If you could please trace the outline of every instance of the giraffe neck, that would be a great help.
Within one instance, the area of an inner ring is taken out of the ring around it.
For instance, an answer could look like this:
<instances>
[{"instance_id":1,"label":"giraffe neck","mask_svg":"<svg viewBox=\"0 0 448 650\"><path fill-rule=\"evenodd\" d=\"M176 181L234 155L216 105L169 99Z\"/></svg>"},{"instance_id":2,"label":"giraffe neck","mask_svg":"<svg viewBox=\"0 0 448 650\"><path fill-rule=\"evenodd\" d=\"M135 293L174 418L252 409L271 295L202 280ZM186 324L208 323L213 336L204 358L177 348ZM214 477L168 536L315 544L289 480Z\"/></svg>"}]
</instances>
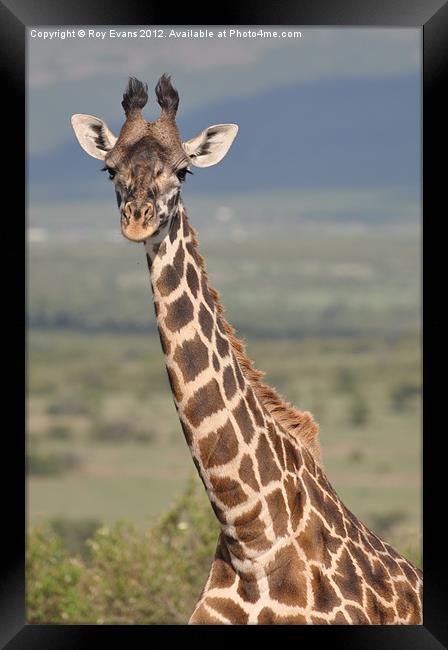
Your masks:
<instances>
[{"instance_id":1,"label":"giraffe neck","mask_svg":"<svg viewBox=\"0 0 448 650\"><path fill-rule=\"evenodd\" d=\"M298 617L298 622L419 622L421 577L414 567L364 526L342 503L304 440L285 428L263 402L246 367L242 367L229 325L222 318L215 291L209 287L202 259L197 250L195 235L187 220L183 205L179 200L166 232L145 243L159 331L174 399L186 440L222 530L215 563L203 596L207 603L207 593L219 592L245 602L252 621L271 622L275 612ZM399 611L397 603L405 590L409 606ZM232 566L231 577L223 568L223 563ZM211 597L211 608L223 600ZM203 614L198 604L199 619Z\"/></svg>"},{"instance_id":2,"label":"giraffe neck","mask_svg":"<svg viewBox=\"0 0 448 650\"><path fill-rule=\"evenodd\" d=\"M264 496L265 487L273 481L281 481L282 473L274 458L268 436L275 437L275 425L272 417L263 407L239 364L229 339L227 330L217 305L215 291L209 287L201 258L196 247L195 233L189 225L183 205L180 201L167 233L160 243L148 242L146 247L158 327L173 396L183 430L195 463L223 532L223 537L233 557L243 562L270 553L277 540L277 532L272 524L272 511L276 508L275 496Z\"/></svg>"}]
</instances>

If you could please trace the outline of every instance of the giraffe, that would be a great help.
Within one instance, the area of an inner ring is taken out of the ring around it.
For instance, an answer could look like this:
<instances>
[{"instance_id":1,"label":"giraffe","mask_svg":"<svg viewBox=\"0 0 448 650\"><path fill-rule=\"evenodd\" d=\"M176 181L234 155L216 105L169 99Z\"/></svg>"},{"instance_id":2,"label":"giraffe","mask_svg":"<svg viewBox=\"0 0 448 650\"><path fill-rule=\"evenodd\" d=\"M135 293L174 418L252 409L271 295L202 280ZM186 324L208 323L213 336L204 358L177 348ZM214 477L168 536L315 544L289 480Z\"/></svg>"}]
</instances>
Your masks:
<instances>
[{"instance_id":1,"label":"giraffe","mask_svg":"<svg viewBox=\"0 0 448 650\"><path fill-rule=\"evenodd\" d=\"M122 102L126 119L117 138L102 119L83 114L72 115L72 125L82 149L103 162L114 187L121 218L121 232L128 240L144 243L159 334L174 402L191 455L221 528L209 576L188 623L193 624L422 624L422 573L364 525L341 501L325 474L322 463L317 424L309 412L296 409L262 381L263 373L254 368L232 326L226 321L218 293L210 285L194 228L190 225L181 196L181 187L192 166L205 167L218 163L228 151L239 129L234 123L210 126L192 139L182 143L176 124L179 96L167 75L160 77L155 89L161 116L149 123L141 113L148 100L148 85L130 77Z\"/></svg>"}]
</instances>

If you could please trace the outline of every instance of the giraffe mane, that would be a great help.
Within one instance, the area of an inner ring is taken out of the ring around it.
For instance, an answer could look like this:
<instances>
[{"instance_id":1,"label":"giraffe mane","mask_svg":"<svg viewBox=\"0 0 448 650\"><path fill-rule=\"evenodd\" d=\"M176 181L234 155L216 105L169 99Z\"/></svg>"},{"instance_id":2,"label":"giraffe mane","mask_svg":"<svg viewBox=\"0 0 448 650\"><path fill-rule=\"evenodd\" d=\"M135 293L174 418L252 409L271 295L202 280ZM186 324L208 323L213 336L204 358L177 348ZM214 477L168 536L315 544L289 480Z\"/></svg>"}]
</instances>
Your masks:
<instances>
[{"instance_id":1,"label":"giraffe mane","mask_svg":"<svg viewBox=\"0 0 448 650\"><path fill-rule=\"evenodd\" d=\"M318 436L319 432L319 426L309 411L302 411L296 408L284 399L275 389L260 380L266 373L255 368L246 353L246 344L236 336L235 328L223 317L224 308L219 299L219 292L210 286L203 256L199 253L197 233L193 227L188 223L192 242L197 258L197 262L203 273L209 291L221 320L222 326L229 340L230 345L244 375L262 404L277 422L293 437L300 440L309 450L316 462L321 465L321 450Z\"/></svg>"}]
</instances>

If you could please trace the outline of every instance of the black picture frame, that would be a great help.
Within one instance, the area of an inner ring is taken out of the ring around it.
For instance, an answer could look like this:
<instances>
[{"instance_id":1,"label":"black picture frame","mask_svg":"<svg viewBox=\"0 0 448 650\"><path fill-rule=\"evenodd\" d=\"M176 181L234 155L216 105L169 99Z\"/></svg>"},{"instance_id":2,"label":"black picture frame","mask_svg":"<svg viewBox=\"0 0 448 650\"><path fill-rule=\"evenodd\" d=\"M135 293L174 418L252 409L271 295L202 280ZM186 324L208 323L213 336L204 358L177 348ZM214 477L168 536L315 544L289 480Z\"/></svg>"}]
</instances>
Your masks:
<instances>
[{"instance_id":1,"label":"black picture frame","mask_svg":"<svg viewBox=\"0 0 448 650\"><path fill-rule=\"evenodd\" d=\"M100 648L126 644L132 648L153 642L160 633L168 641L179 632L187 642L201 641L209 635L226 640L232 635L267 634L264 626L250 626L239 630L233 627L160 626L28 625L25 618L25 541L26 537L25 442L18 425L18 414L22 412L21 390L24 386L20 355L15 352L23 349L23 306L21 289L26 288L26 275L22 275L22 266L14 262L23 250L24 232L18 225L23 204L26 210L25 137L26 28L30 26L131 24L136 25L262 25L418 27L423 31L423 191L424 243L423 249L424 377L423 459L424 475L424 624L419 626L310 626L268 628L271 635L295 634L297 643L328 643L337 648L438 649L447 646L446 583L442 578L446 551L444 516L446 511L444 478L446 473L444 454L439 451L444 421L440 407L443 402L442 348L441 289L444 238L442 234L445 175L443 125L448 110L444 94L448 53L448 4L437 0L397 0L392 2L365 0L318 0L246 3L237 7L217 6L219 13L214 20L205 20L202 4L186 3L171 13L169 7L138 2L113 3L108 0L33 0L3 0L0 4L0 59L3 78L2 93L7 120L2 129L3 187L3 255L6 265L3 275L3 299L4 352L12 351L8 373L4 373L4 415L15 415L3 428L2 512L0 603L0 647L17 650ZM24 204L19 198L24 187ZM19 183L13 191L13 178Z\"/></svg>"}]
</instances>

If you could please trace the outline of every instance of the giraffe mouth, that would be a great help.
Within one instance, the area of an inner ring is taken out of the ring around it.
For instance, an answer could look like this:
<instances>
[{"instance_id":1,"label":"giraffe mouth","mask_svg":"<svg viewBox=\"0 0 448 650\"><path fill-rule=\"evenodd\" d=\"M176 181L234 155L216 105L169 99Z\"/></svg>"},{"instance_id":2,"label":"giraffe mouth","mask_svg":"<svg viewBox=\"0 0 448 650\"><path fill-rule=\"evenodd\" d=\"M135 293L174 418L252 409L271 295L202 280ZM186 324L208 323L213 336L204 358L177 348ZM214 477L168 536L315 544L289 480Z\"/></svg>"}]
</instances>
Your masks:
<instances>
[{"instance_id":1,"label":"giraffe mouth","mask_svg":"<svg viewBox=\"0 0 448 650\"><path fill-rule=\"evenodd\" d=\"M160 221L159 217L154 213L150 218L137 220L133 218L128 218L124 215L121 216L121 234L127 239L134 242L142 242L149 238L158 230Z\"/></svg>"}]
</instances>

